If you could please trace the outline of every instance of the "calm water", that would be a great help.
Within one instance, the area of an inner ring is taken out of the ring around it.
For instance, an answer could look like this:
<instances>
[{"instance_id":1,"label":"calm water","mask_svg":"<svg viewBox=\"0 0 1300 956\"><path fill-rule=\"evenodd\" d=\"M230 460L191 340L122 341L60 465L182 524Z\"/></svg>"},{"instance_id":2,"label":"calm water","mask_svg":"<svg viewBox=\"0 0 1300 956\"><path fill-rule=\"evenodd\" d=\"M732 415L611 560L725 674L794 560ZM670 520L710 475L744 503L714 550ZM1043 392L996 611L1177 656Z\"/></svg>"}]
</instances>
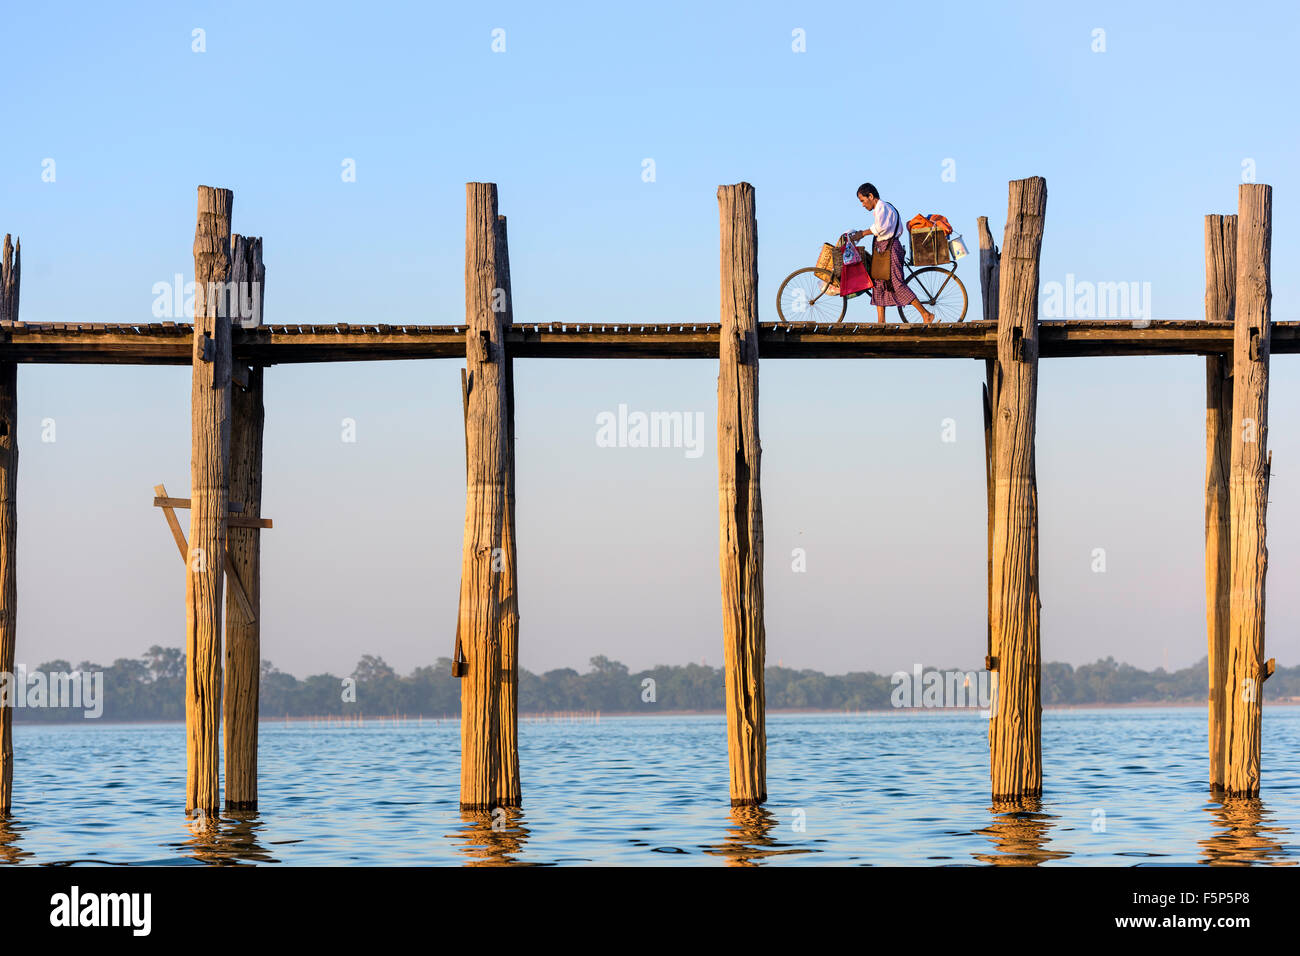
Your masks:
<instances>
[{"instance_id":1,"label":"calm water","mask_svg":"<svg viewBox=\"0 0 1300 956\"><path fill-rule=\"evenodd\" d=\"M262 724L260 813L224 817L215 830L191 829L183 815L185 741L182 725L16 727L15 815L0 825L0 863L195 864L204 862L282 864L462 864L471 863L693 865L909 864L936 865L1005 863L1155 865L1221 862L1295 865L1300 859L1300 708L1273 707L1264 716L1264 799L1226 806L1210 802L1205 785L1206 732L1204 709L1044 712L1045 798L1038 807L991 807L988 792L986 722L971 714L774 715L769 717L769 804L765 812L729 810L724 719L720 716L605 718L597 722L522 721L521 756L526 807L500 828L458 813L458 725L454 722L354 727Z\"/></svg>"}]
</instances>

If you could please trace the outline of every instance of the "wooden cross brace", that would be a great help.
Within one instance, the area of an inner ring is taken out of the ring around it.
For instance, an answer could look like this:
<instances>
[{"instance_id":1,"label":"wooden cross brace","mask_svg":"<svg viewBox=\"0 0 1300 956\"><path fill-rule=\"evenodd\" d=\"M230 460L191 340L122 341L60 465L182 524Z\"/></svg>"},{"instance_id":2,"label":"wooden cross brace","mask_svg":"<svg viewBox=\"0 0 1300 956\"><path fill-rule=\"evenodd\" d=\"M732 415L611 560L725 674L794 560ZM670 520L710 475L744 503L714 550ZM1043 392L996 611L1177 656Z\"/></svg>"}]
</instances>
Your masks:
<instances>
[{"instance_id":1,"label":"wooden cross brace","mask_svg":"<svg viewBox=\"0 0 1300 956\"><path fill-rule=\"evenodd\" d=\"M154 506L162 508L166 520L178 547L182 561L189 564L189 549L185 534L175 513L176 508L188 509L192 505L189 498L168 498L164 484L155 486ZM233 565L230 554L224 555L224 570L230 579L234 596L248 624L255 623L256 617L246 591ZM268 518L245 517L240 514L226 514L226 527L238 527L254 529L273 528L272 520ZM229 503L230 512L241 512L243 507L240 503Z\"/></svg>"}]
</instances>

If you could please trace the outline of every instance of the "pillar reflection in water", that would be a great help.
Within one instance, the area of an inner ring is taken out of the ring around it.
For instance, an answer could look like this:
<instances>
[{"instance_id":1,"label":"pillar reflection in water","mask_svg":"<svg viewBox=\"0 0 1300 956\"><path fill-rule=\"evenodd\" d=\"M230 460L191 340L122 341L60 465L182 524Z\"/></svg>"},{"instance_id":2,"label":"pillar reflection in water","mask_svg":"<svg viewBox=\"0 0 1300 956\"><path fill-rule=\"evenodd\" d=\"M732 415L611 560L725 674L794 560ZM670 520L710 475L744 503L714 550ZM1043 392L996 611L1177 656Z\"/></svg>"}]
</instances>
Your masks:
<instances>
[{"instance_id":1,"label":"pillar reflection in water","mask_svg":"<svg viewBox=\"0 0 1300 956\"><path fill-rule=\"evenodd\" d=\"M184 821L190 837L176 845L183 855L211 865L242 865L280 862L257 838L258 832L266 826L256 811L227 811L224 816L197 813Z\"/></svg>"},{"instance_id":2,"label":"pillar reflection in water","mask_svg":"<svg viewBox=\"0 0 1300 956\"><path fill-rule=\"evenodd\" d=\"M730 823L723 843L705 848L705 853L726 858L729 866L753 866L762 865L768 857L815 852L810 848L794 846L774 838L771 832L779 826L779 821L772 813L760 806L733 807L730 812Z\"/></svg>"},{"instance_id":3,"label":"pillar reflection in water","mask_svg":"<svg viewBox=\"0 0 1300 956\"><path fill-rule=\"evenodd\" d=\"M1201 862L1220 865L1264 865L1287 866L1296 865L1296 859L1287 859L1286 838L1290 830L1272 821L1273 814L1259 798L1224 797L1222 803L1209 805L1205 808L1211 815L1217 831L1212 837L1197 842L1201 849Z\"/></svg>"},{"instance_id":4,"label":"pillar reflection in water","mask_svg":"<svg viewBox=\"0 0 1300 956\"><path fill-rule=\"evenodd\" d=\"M0 816L0 865L17 864L34 855L29 851L25 850L20 846L21 834L26 828L17 820L8 816Z\"/></svg>"},{"instance_id":5,"label":"pillar reflection in water","mask_svg":"<svg viewBox=\"0 0 1300 956\"><path fill-rule=\"evenodd\" d=\"M488 812L467 810L460 812L462 827L448 837L457 842L459 850L468 857L467 866L489 866L532 865L517 858L523 852L530 832L524 824L523 808L509 808L501 807Z\"/></svg>"},{"instance_id":6,"label":"pillar reflection in water","mask_svg":"<svg viewBox=\"0 0 1300 956\"><path fill-rule=\"evenodd\" d=\"M1034 866L1047 861L1063 859L1071 855L1067 852L1047 849L1050 840L1049 831L1056 816L1042 812L1041 800L1034 798L1023 798L1018 800L995 801L990 808L993 819L989 827L975 832L988 838L994 847L994 853L972 854L976 860L996 865L1011 866Z\"/></svg>"}]
</instances>

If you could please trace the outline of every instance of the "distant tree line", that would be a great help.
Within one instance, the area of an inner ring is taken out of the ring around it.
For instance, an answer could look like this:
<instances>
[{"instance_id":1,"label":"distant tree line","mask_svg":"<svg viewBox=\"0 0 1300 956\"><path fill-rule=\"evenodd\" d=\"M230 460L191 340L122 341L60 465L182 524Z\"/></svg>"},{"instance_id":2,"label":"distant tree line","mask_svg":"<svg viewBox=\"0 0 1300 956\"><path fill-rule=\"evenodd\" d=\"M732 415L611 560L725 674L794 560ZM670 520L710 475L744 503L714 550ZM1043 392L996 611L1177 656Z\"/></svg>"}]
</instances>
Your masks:
<instances>
[{"instance_id":1,"label":"distant tree line","mask_svg":"<svg viewBox=\"0 0 1300 956\"><path fill-rule=\"evenodd\" d=\"M459 681L452 678L447 657L400 677L381 657L365 655L347 679L326 673L299 679L262 661L259 709L265 718L337 715L459 717ZM538 674L521 669L519 680L520 713L718 711L724 706L722 669L701 665L661 666L632 674L624 664L597 655L586 674L567 667ZM1044 705L1162 703L1203 703L1207 695L1207 661L1174 672L1142 670L1109 658L1077 667L1054 661L1043 666L1042 692ZM75 670L103 673L103 721L180 721L184 719L185 659L181 649L153 646L139 659L119 659L108 666L83 661ZM866 672L830 676L816 671L771 666L765 671L768 710L880 711L891 708L892 676ZM1266 685L1265 701L1300 697L1300 667L1278 668ZM80 720L80 711L47 707L16 709L15 719L23 722ZM39 666L45 674L75 671L67 661L55 660Z\"/></svg>"}]
</instances>

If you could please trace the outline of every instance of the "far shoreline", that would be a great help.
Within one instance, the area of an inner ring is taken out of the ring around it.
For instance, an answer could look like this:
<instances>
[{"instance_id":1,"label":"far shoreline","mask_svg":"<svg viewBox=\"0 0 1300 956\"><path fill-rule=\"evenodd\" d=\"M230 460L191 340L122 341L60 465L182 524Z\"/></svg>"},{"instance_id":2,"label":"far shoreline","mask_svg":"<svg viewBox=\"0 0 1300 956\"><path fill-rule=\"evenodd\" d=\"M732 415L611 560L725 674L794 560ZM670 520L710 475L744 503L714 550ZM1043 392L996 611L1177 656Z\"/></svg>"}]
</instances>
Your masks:
<instances>
[{"instance_id":1,"label":"far shoreline","mask_svg":"<svg viewBox=\"0 0 1300 956\"><path fill-rule=\"evenodd\" d=\"M459 715L363 715L259 716L259 724L316 723L343 727L393 724L459 722ZM519 722L559 723L570 722L595 722L607 718L698 716L725 716L725 710L681 710L597 712L546 712L520 713ZM929 717L963 714L979 715L980 708L943 708L910 707L863 709L783 708L767 710L768 716L859 715L891 715ZM1149 710L1203 707L1204 701L1169 702L1148 702L1122 703L1103 702L1045 705L1043 711L1110 710L1137 709ZM95 720L96 726L184 726L184 719ZM51 721L14 721L13 727L67 726L84 724L88 718ZM1300 697L1264 702L1264 708L1300 706Z\"/></svg>"}]
</instances>

